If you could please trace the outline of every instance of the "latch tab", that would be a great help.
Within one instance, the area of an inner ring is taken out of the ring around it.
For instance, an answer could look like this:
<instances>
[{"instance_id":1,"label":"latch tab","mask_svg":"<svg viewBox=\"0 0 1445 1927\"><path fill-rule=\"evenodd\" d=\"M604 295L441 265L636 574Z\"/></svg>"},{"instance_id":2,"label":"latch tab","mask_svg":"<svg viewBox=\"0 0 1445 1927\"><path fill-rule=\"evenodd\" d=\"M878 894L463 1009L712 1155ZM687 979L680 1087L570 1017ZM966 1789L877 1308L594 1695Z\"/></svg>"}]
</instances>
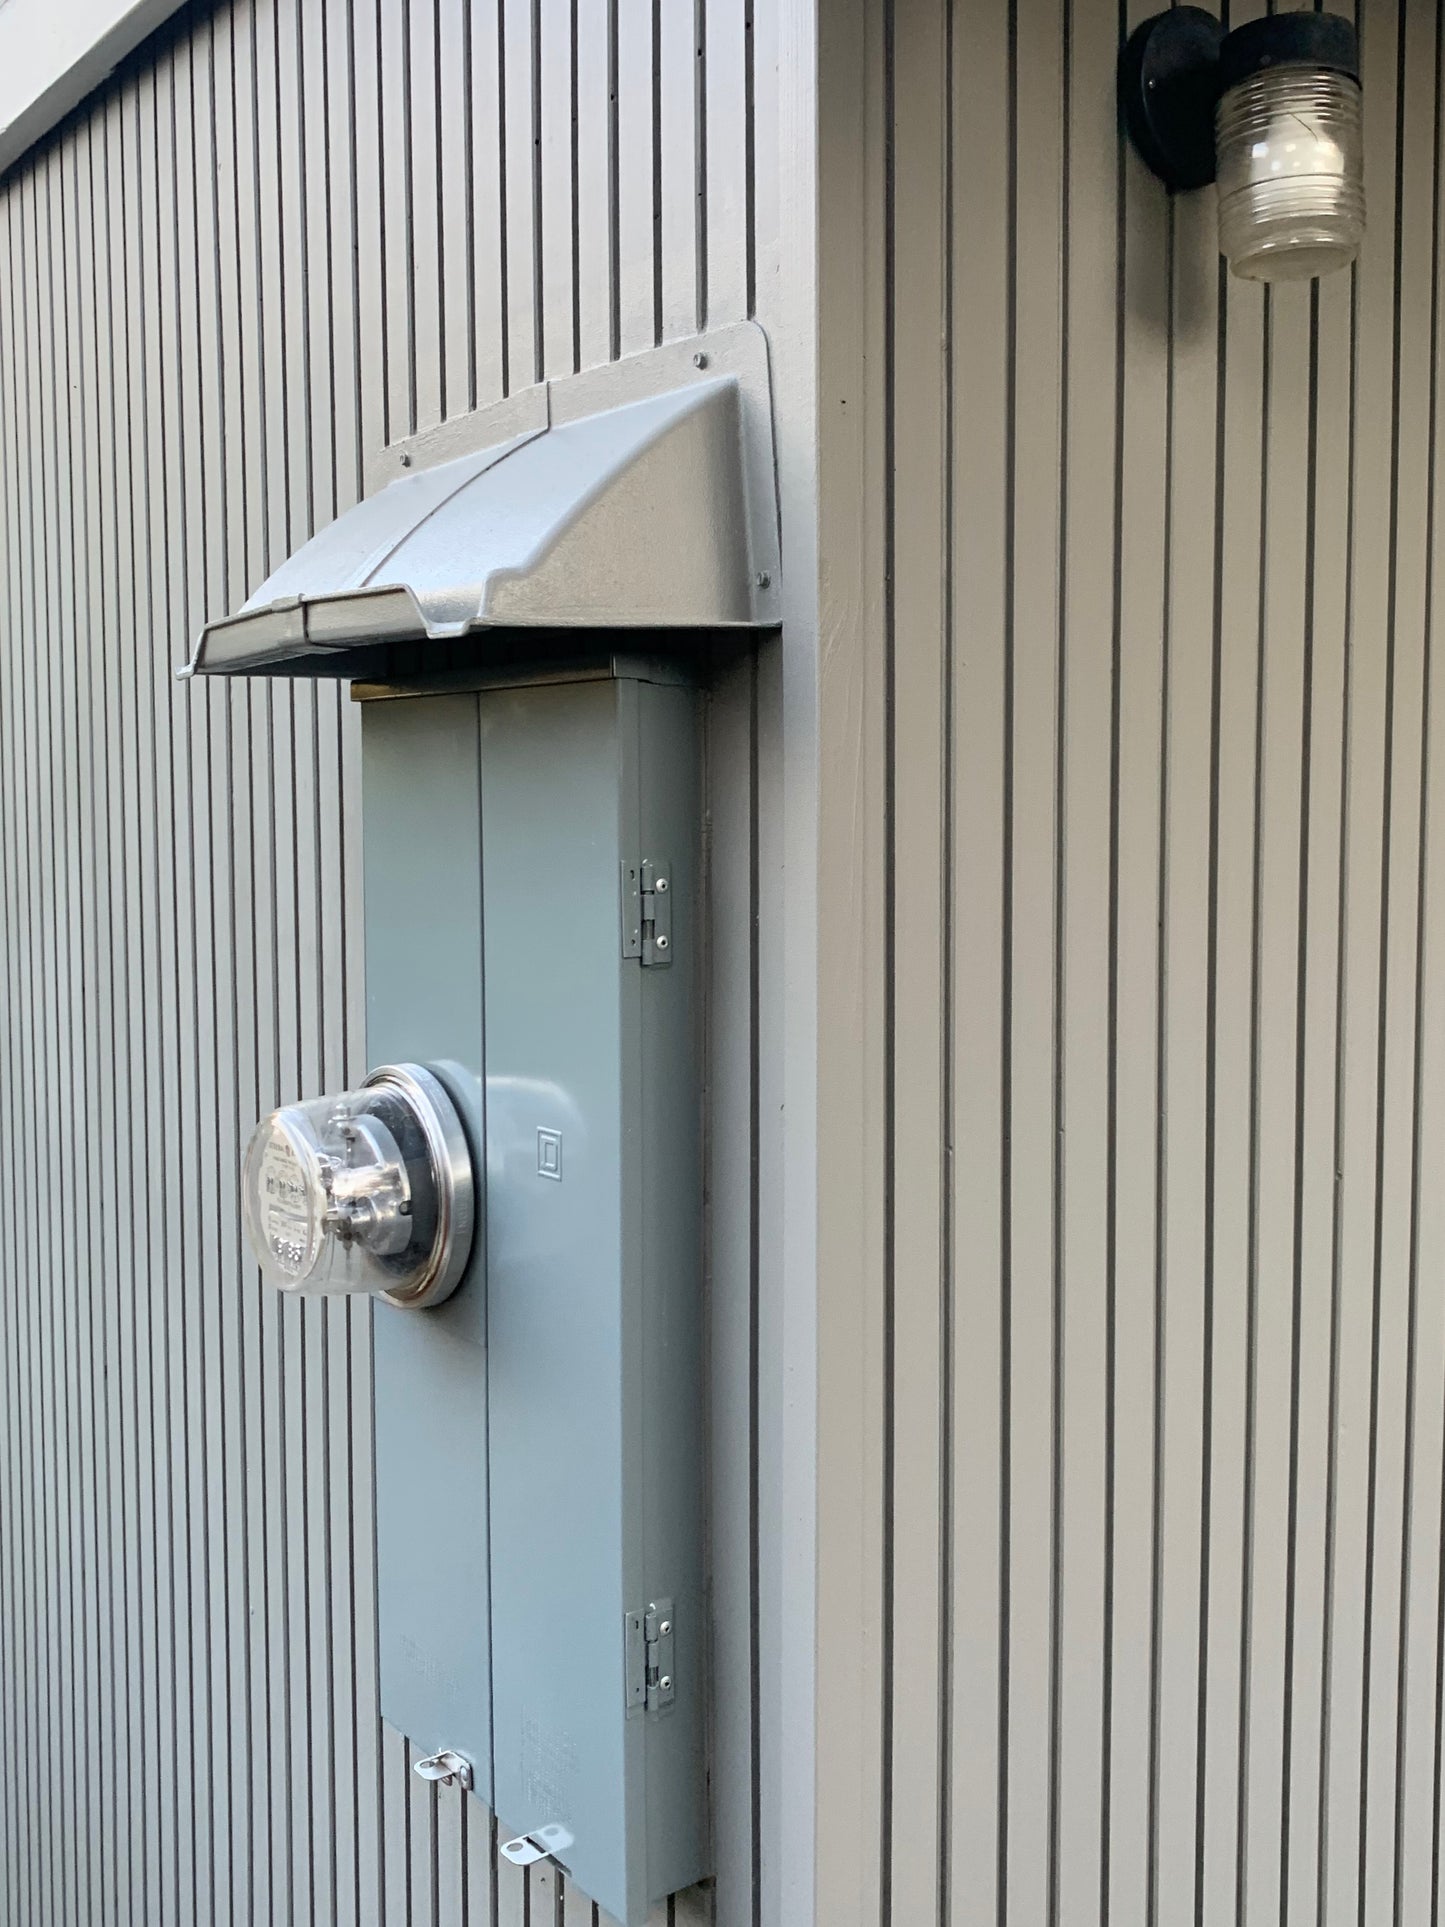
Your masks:
<instances>
[{"instance_id":1,"label":"latch tab","mask_svg":"<svg viewBox=\"0 0 1445 1927\"><path fill-rule=\"evenodd\" d=\"M547 1858L559 1859L574 1843L574 1836L564 1827L558 1824L550 1824L539 1828L529 1835L522 1835L499 1844L500 1852L516 1866L527 1867Z\"/></svg>"},{"instance_id":2,"label":"latch tab","mask_svg":"<svg viewBox=\"0 0 1445 1927\"><path fill-rule=\"evenodd\" d=\"M414 1762L413 1771L424 1780L448 1786L458 1782L465 1791L472 1788L474 1779L472 1763L462 1755L452 1750L445 1750Z\"/></svg>"}]
</instances>

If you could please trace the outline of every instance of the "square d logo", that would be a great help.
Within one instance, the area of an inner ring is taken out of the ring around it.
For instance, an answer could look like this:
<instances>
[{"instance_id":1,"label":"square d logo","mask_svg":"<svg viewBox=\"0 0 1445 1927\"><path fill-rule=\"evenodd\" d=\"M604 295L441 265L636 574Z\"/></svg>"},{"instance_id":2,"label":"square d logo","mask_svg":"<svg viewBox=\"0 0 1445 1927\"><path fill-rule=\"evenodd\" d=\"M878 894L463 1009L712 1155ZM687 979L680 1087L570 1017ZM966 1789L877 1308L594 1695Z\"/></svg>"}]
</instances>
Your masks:
<instances>
[{"instance_id":1,"label":"square d logo","mask_svg":"<svg viewBox=\"0 0 1445 1927\"><path fill-rule=\"evenodd\" d=\"M562 1180L562 1137L561 1132L540 1126L537 1131L537 1169L540 1176L557 1181Z\"/></svg>"}]
</instances>

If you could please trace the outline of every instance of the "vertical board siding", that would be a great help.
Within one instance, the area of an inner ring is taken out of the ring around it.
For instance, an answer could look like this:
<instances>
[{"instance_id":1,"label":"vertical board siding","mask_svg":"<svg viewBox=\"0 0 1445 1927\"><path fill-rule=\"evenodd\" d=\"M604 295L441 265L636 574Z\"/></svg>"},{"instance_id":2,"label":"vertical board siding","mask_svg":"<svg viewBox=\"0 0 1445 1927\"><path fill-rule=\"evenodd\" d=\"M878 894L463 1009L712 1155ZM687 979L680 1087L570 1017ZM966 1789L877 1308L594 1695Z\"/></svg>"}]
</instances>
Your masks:
<instances>
[{"instance_id":1,"label":"vertical board siding","mask_svg":"<svg viewBox=\"0 0 1445 1927\"><path fill-rule=\"evenodd\" d=\"M1443 40L1436 8L1413 0L1365 0L1361 10L1371 230L1356 273L1261 291L1224 272L1210 194L1169 199L1119 138L1114 83L1120 37L1151 8L1092 0L877 0L842 117L868 140L860 243L882 312L865 311L866 500L887 506L866 558L856 681L824 711L825 784L844 837L823 900L856 913L857 1039L883 1034L850 1148L886 1136L857 1215L885 1228L854 1353L858 1471L819 1468L858 1574L866 1746L833 1783L880 1827L845 1847L862 1918L967 1923L1424 1922L1440 1910L1445 1248L1437 1170L1445 1095L1440 675L1434 657L1440 439Z\"/></svg>"},{"instance_id":2,"label":"vertical board siding","mask_svg":"<svg viewBox=\"0 0 1445 1927\"><path fill-rule=\"evenodd\" d=\"M550 1867L521 1873L496 1855L496 1827L476 1802L414 1780L408 1741L381 1728L377 1706L368 1308L264 1293L241 1248L235 1173L249 1126L268 1107L354 1079L363 1069L357 730L338 686L274 681L177 687L172 674L204 620L232 610L283 557L357 497L366 456L386 441L553 375L748 314L753 284L752 5L644 0L238 0L189 9L0 188L0 1154L15 1224L0 1261L0 1820L0 1917L6 1922L586 1923L594 1906ZM753 671L724 674L714 689L718 1023L714 1046L726 1119L713 1149L717 1529L719 1884L661 1908L659 1923L752 1922L761 1848L757 1800L755 1467L731 1449L756 1416L755 1077L736 1061L758 992L749 964L758 722Z\"/></svg>"}]
</instances>

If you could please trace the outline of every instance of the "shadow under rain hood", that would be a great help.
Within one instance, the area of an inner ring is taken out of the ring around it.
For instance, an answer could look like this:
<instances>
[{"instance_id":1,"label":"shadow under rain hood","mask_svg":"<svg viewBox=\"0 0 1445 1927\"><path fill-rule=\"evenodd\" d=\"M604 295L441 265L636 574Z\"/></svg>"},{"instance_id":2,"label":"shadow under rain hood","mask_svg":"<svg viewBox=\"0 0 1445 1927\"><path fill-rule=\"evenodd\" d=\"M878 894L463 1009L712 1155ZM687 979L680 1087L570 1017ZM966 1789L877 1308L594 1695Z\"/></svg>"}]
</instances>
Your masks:
<instances>
[{"instance_id":1,"label":"shadow under rain hood","mask_svg":"<svg viewBox=\"0 0 1445 1927\"><path fill-rule=\"evenodd\" d=\"M325 658L379 645L456 638L476 629L695 630L776 626L776 501L750 502L739 383L726 377L705 380L555 425L545 420L501 443L404 474L340 516L279 568L237 614L206 626L182 675L253 672L293 663L295 675L332 674Z\"/></svg>"}]
</instances>

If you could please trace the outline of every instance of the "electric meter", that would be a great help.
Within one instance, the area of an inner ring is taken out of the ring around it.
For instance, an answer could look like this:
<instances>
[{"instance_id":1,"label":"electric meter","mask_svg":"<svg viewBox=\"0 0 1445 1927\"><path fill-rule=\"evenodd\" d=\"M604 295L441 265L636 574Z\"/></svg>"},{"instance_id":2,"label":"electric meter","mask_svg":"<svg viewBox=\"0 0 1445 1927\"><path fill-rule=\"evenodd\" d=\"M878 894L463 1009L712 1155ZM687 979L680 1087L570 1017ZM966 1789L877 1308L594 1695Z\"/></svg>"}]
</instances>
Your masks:
<instances>
[{"instance_id":1,"label":"electric meter","mask_svg":"<svg viewBox=\"0 0 1445 1927\"><path fill-rule=\"evenodd\" d=\"M457 1287L470 1251L475 1213L472 1162L457 1111L436 1076L417 1064L381 1066L358 1090L286 1107L260 1121L247 1149L243 1169L244 1219L248 1242L265 1278L282 1290L302 1294L367 1292L379 1294L394 1305L416 1308L438 1304Z\"/></svg>"}]
</instances>

